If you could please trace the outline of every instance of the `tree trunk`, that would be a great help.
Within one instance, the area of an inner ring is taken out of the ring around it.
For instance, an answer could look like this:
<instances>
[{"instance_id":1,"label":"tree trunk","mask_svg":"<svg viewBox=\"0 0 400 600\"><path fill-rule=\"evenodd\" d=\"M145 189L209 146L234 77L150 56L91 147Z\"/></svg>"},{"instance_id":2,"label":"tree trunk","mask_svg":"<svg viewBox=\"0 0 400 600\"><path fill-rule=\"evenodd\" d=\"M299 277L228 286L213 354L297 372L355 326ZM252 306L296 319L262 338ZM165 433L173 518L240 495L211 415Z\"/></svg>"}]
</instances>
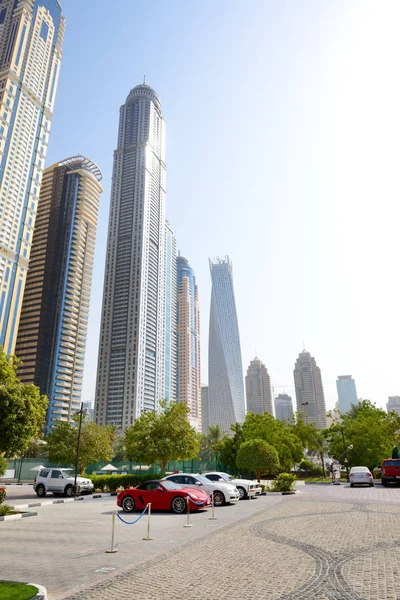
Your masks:
<instances>
[{"instance_id":1,"label":"tree trunk","mask_svg":"<svg viewBox=\"0 0 400 600\"><path fill-rule=\"evenodd\" d=\"M320 456L322 465L323 475L324 479L326 476L325 466L324 459L324 452L322 451L320 451Z\"/></svg>"},{"instance_id":2,"label":"tree trunk","mask_svg":"<svg viewBox=\"0 0 400 600\"><path fill-rule=\"evenodd\" d=\"M159 463L161 468L162 473L162 477L165 477L166 471L166 469L168 461L164 461Z\"/></svg>"},{"instance_id":3,"label":"tree trunk","mask_svg":"<svg viewBox=\"0 0 400 600\"><path fill-rule=\"evenodd\" d=\"M257 479L258 483L260 483L261 471L263 470L259 469L257 471Z\"/></svg>"}]
</instances>

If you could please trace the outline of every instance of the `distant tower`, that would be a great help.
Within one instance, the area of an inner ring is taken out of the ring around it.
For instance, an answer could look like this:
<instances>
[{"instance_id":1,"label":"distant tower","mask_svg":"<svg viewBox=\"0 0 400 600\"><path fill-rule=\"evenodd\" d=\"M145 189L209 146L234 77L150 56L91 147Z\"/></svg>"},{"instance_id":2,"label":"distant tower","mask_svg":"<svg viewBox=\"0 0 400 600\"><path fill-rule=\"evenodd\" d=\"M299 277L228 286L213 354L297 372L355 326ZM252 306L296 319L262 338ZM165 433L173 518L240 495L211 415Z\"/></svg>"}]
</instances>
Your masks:
<instances>
[{"instance_id":1,"label":"distant tower","mask_svg":"<svg viewBox=\"0 0 400 600\"><path fill-rule=\"evenodd\" d=\"M284 394L278 394L274 400L275 406L275 416L277 420L288 422L288 423L293 422L294 415L293 412L293 405L291 396Z\"/></svg>"},{"instance_id":2,"label":"distant tower","mask_svg":"<svg viewBox=\"0 0 400 600\"><path fill-rule=\"evenodd\" d=\"M0 4L0 343L8 355L14 352L34 231L39 195L46 156L62 57L62 47L65 24L61 6L57 0L3 0Z\"/></svg>"},{"instance_id":3,"label":"distant tower","mask_svg":"<svg viewBox=\"0 0 400 600\"><path fill-rule=\"evenodd\" d=\"M176 257L176 240L173 232L168 222L166 222L165 247L165 353L165 366L164 370L165 374L165 385L164 396L168 404L175 401L177 396L177 342L176 329L177 307L177 280Z\"/></svg>"},{"instance_id":4,"label":"distant tower","mask_svg":"<svg viewBox=\"0 0 400 600\"><path fill-rule=\"evenodd\" d=\"M81 155L63 160L44 170L37 215L30 262L22 308L16 351L23 363L17 374L24 383L34 383L49 399L47 426L49 430L57 420L69 421L73 413L80 408L86 345L99 201L102 190L100 183L102 175L96 164Z\"/></svg>"},{"instance_id":5,"label":"distant tower","mask_svg":"<svg viewBox=\"0 0 400 600\"><path fill-rule=\"evenodd\" d=\"M200 360L200 317L198 293L194 272L186 258L178 255L177 260L177 323L176 327L177 335L177 397L178 401L186 404L190 410L189 417L190 423L198 431L202 431L201 410L201 383Z\"/></svg>"},{"instance_id":6,"label":"distant tower","mask_svg":"<svg viewBox=\"0 0 400 600\"><path fill-rule=\"evenodd\" d=\"M209 260L212 283L209 336L209 425L219 425L223 432L229 433L231 424L244 421L246 409L244 395L243 374L238 324L233 286L232 267L228 257Z\"/></svg>"},{"instance_id":7,"label":"distant tower","mask_svg":"<svg viewBox=\"0 0 400 600\"><path fill-rule=\"evenodd\" d=\"M202 385L201 388L201 406L202 428L202 433L208 434L209 418L208 393L208 386Z\"/></svg>"},{"instance_id":8,"label":"distant tower","mask_svg":"<svg viewBox=\"0 0 400 600\"><path fill-rule=\"evenodd\" d=\"M315 359L304 349L299 355L295 365L294 373L294 377L297 405L297 412L305 414L305 420L316 424L318 428L326 428L326 408L320 368L316 364Z\"/></svg>"},{"instance_id":9,"label":"distant tower","mask_svg":"<svg viewBox=\"0 0 400 600\"><path fill-rule=\"evenodd\" d=\"M159 400L165 396L165 280L166 276L165 245L166 228L165 219L166 171L165 160L165 123L158 94L148 84L140 84L131 90L120 110L117 148L114 153L114 159L102 310L95 405L95 422L101 425L111 423L124 430L143 412L158 410Z\"/></svg>"},{"instance_id":10,"label":"distant tower","mask_svg":"<svg viewBox=\"0 0 400 600\"><path fill-rule=\"evenodd\" d=\"M246 392L247 410L259 414L267 412L273 415L273 410L271 390L271 383L269 374L264 364L256 356L250 363L245 380L246 386Z\"/></svg>"},{"instance_id":11,"label":"distant tower","mask_svg":"<svg viewBox=\"0 0 400 600\"><path fill-rule=\"evenodd\" d=\"M344 376L339 376L336 382L338 395L339 409L341 413L346 413L350 410L352 405L356 406L358 405L358 401L355 382L351 375L342 375Z\"/></svg>"}]
</instances>

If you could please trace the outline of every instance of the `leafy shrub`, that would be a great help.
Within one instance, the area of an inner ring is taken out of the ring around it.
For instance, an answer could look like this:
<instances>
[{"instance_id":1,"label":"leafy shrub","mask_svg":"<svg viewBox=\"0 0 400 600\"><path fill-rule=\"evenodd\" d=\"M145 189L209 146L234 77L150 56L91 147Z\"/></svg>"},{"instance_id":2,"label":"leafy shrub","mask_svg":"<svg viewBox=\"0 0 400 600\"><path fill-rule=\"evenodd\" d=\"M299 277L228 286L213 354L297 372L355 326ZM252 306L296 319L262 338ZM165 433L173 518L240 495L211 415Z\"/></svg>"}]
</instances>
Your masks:
<instances>
[{"instance_id":1,"label":"leafy shrub","mask_svg":"<svg viewBox=\"0 0 400 600\"><path fill-rule=\"evenodd\" d=\"M6 516L12 514L18 514L19 511L15 510L14 509L12 506L5 504L4 504L0 506L0 517L2 516Z\"/></svg>"},{"instance_id":2,"label":"leafy shrub","mask_svg":"<svg viewBox=\"0 0 400 600\"><path fill-rule=\"evenodd\" d=\"M276 477L272 483L272 487L268 491L277 492L285 492L294 491L294 483L296 479L295 475L288 473L281 473Z\"/></svg>"},{"instance_id":3,"label":"leafy shrub","mask_svg":"<svg viewBox=\"0 0 400 600\"><path fill-rule=\"evenodd\" d=\"M8 462L6 458L0 453L0 477L3 477L6 471L8 466Z\"/></svg>"},{"instance_id":4,"label":"leafy shrub","mask_svg":"<svg viewBox=\"0 0 400 600\"><path fill-rule=\"evenodd\" d=\"M306 472L306 474L308 474L314 476L321 476L323 475L323 471L322 467L308 460L304 459L299 465L299 469Z\"/></svg>"},{"instance_id":5,"label":"leafy shrub","mask_svg":"<svg viewBox=\"0 0 400 600\"><path fill-rule=\"evenodd\" d=\"M116 491L120 488L127 489L131 487L135 487L146 481L156 479L160 479L161 477L156 475L142 474L128 474L126 475L89 475L85 476L93 482L95 490L112 492Z\"/></svg>"},{"instance_id":6,"label":"leafy shrub","mask_svg":"<svg viewBox=\"0 0 400 600\"><path fill-rule=\"evenodd\" d=\"M6 497L6 488L4 487L0 487L0 506L3 503Z\"/></svg>"}]
</instances>

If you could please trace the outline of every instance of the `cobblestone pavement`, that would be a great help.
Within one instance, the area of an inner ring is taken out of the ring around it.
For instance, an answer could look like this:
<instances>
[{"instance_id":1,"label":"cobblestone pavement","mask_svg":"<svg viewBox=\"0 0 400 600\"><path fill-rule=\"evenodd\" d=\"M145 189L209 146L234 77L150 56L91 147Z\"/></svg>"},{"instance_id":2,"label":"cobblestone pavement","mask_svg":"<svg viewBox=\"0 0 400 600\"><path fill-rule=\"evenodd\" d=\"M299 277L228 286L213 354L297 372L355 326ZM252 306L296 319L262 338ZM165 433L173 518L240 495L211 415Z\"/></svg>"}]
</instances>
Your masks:
<instances>
[{"instance_id":1,"label":"cobblestone pavement","mask_svg":"<svg viewBox=\"0 0 400 600\"><path fill-rule=\"evenodd\" d=\"M164 555L151 560L131 570L100 582L96 586L65 597L71 600L111 600L123 598L157 600L172 597L177 600L189 600L201 597L210 597L223 600L228 598L282 600L400 600L400 490L394 490L386 505L378 502L386 496L373 493L366 497L361 491L351 495L344 489L335 492L311 489L295 496L284 498L259 513ZM351 501L343 501L343 495L347 496Z\"/></svg>"}]
</instances>

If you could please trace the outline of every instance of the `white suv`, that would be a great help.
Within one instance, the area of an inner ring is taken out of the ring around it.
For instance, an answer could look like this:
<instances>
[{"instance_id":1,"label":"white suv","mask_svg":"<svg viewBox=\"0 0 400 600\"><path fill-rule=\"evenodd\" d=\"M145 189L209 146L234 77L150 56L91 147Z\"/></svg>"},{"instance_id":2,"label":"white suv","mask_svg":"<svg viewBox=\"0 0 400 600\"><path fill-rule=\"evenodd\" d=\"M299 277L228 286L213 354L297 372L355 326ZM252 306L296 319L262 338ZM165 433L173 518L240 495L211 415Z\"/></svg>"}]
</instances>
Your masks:
<instances>
[{"instance_id":1,"label":"white suv","mask_svg":"<svg viewBox=\"0 0 400 600\"><path fill-rule=\"evenodd\" d=\"M198 485L204 491L209 494L214 491L214 503L216 507L225 504L239 501L239 492L233 484L224 481L212 482L203 475L186 473L178 473L165 477L166 480L172 481L183 487L196 488Z\"/></svg>"},{"instance_id":2,"label":"white suv","mask_svg":"<svg viewBox=\"0 0 400 600\"><path fill-rule=\"evenodd\" d=\"M74 470L67 468L58 468L54 469L50 468L44 468L39 473L35 479L33 487L38 497L44 497L48 491L56 495L64 494L70 498L73 494L74 483L75 481ZM76 481L79 493L85 492L90 494L93 492L94 486L91 480L78 476Z\"/></svg>"},{"instance_id":3,"label":"white suv","mask_svg":"<svg viewBox=\"0 0 400 600\"><path fill-rule=\"evenodd\" d=\"M214 482L222 481L224 482L233 484L238 490L240 495L240 499L251 498L262 493L262 488L255 482L251 480L235 478L228 474L223 472L212 472L208 473L203 473L205 477Z\"/></svg>"}]
</instances>

